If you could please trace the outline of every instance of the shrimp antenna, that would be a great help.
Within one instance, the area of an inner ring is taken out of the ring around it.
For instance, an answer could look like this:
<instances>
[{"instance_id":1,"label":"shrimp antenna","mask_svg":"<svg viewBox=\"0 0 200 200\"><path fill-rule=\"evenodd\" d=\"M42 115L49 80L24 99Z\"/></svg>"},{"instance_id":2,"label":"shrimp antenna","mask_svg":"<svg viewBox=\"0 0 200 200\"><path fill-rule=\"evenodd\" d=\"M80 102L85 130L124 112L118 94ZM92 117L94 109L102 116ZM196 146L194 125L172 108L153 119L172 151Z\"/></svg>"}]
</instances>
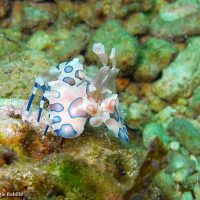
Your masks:
<instances>
[{"instance_id":1,"label":"shrimp antenna","mask_svg":"<svg viewBox=\"0 0 200 200\"><path fill-rule=\"evenodd\" d=\"M114 48L112 48L111 53L109 59L110 57L111 62L113 67L116 67L116 56L115 58L116 53L116 49Z\"/></svg>"},{"instance_id":2,"label":"shrimp antenna","mask_svg":"<svg viewBox=\"0 0 200 200\"><path fill-rule=\"evenodd\" d=\"M93 51L100 59L103 64L103 66L107 66L107 61L108 61L104 46L103 44L99 43L95 43L93 46Z\"/></svg>"}]
</instances>

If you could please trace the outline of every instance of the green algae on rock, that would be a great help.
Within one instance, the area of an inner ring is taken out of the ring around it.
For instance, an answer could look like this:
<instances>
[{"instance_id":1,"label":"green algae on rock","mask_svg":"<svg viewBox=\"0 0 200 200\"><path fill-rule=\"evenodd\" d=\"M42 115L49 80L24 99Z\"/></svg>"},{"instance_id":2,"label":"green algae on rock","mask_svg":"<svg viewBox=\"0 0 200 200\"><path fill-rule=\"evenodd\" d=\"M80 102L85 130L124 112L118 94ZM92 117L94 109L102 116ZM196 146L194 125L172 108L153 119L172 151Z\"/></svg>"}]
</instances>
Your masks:
<instances>
[{"instance_id":1,"label":"green algae on rock","mask_svg":"<svg viewBox=\"0 0 200 200\"><path fill-rule=\"evenodd\" d=\"M183 155L176 151L172 151L170 150L167 155L168 165L165 169L161 170L156 176L154 180L155 185L161 190L161 193L164 199L171 199L175 200L178 199L182 200L181 197L184 196L186 191L189 193L193 193L194 195L195 189L195 184L197 180L197 173L195 172L194 163L190 156Z\"/></svg>"},{"instance_id":2,"label":"green algae on rock","mask_svg":"<svg viewBox=\"0 0 200 200\"><path fill-rule=\"evenodd\" d=\"M199 176L198 172L197 172L193 174L189 176L188 175L187 181L185 183L188 188L193 189L194 189L194 187L200 177L197 176Z\"/></svg>"},{"instance_id":3,"label":"green algae on rock","mask_svg":"<svg viewBox=\"0 0 200 200\"><path fill-rule=\"evenodd\" d=\"M154 16L158 15L161 8L162 8L169 3L165 0L154 0L153 14L152 12L153 16Z\"/></svg>"},{"instance_id":4,"label":"green algae on rock","mask_svg":"<svg viewBox=\"0 0 200 200\"><path fill-rule=\"evenodd\" d=\"M152 114L148 106L143 103L133 103L127 108L127 112L126 121L128 126L132 128L141 128L145 126L145 125L151 121Z\"/></svg>"},{"instance_id":5,"label":"green algae on rock","mask_svg":"<svg viewBox=\"0 0 200 200\"><path fill-rule=\"evenodd\" d=\"M26 28L32 28L36 27L42 29L40 28L45 28L50 24L54 22L57 14L56 4L44 3L24 3L23 8L23 27Z\"/></svg>"},{"instance_id":6,"label":"green algae on rock","mask_svg":"<svg viewBox=\"0 0 200 200\"><path fill-rule=\"evenodd\" d=\"M132 1L114 0L110 0L107 7L106 2L105 0L104 3L104 12L108 19L109 18L122 18L126 16L130 13L143 12L147 12L152 10L154 2L153 0L146 0Z\"/></svg>"},{"instance_id":7,"label":"green algae on rock","mask_svg":"<svg viewBox=\"0 0 200 200\"><path fill-rule=\"evenodd\" d=\"M71 28L81 22L78 10L77 9L81 4L71 1L60 0L56 2L58 8L59 14L57 19L55 23L55 25L58 29L63 28Z\"/></svg>"},{"instance_id":8,"label":"green algae on rock","mask_svg":"<svg viewBox=\"0 0 200 200\"><path fill-rule=\"evenodd\" d=\"M169 164L168 169L169 167L168 171L172 172L176 172L181 169L183 169L187 170L188 174L194 172L195 168L195 165L193 161L188 157L184 155L183 155L180 153L179 152L170 150L168 153L167 157L168 161L168 166Z\"/></svg>"},{"instance_id":9,"label":"green algae on rock","mask_svg":"<svg viewBox=\"0 0 200 200\"><path fill-rule=\"evenodd\" d=\"M145 14L141 13L137 13L130 15L126 21L124 22L124 26L127 31L128 32L133 35L139 35L148 33L149 27L149 21Z\"/></svg>"},{"instance_id":10,"label":"green algae on rock","mask_svg":"<svg viewBox=\"0 0 200 200\"><path fill-rule=\"evenodd\" d=\"M57 9L56 4L52 3L44 2L37 3L39 2L25 2L16 1L14 4L11 17L12 21L12 25L21 28L29 33L39 29L43 29L48 27L50 24L54 23L54 22L57 17Z\"/></svg>"},{"instance_id":11,"label":"green algae on rock","mask_svg":"<svg viewBox=\"0 0 200 200\"><path fill-rule=\"evenodd\" d=\"M38 31L33 34L32 35L28 41L27 45L27 48L34 49L42 50L43 51L48 52L52 55L54 59L60 62L77 55L84 47L88 40L89 36L89 30L87 26L81 25L83 26L79 26L71 31L70 31L66 29L60 29L45 31Z\"/></svg>"},{"instance_id":12,"label":"green algae on rock","mask_svg":"<svg viewBox=\"0 0 200 200\"><path fill-rule=\"evenodd\" d=\"M198 88L195 88L194 92L192 93L194 93L190 102L190 106L192 109L195 116L199 115L200 113L200 86L196 87Z\"/></svg>"},{"instance_id":13,"label":"green algae on rock","mask_svg":"<svg viewBox=\"0 0 200 200\"><path fill-rule=\"evenodd\" d=\"M69 38L70 34L71 31L67 29L59 28L60 29L53 30L48 32L48 33L50 36L51 37L52 37L54 41L59 42L57 41L65 40Z\"/></svg>"},{"instance_id":14,"label":"green algae on rock","mask_svg":"<svg viewBox=\"0 0 200 200\"><path fill-rule=\"evenodd\" d=\"M171 134L177 137L177 138L183 146L185 146L191 153L195 155L199 155L200 153L200 132L198 128L194 126L191 122L186 119L182 118L174 118L169 124L169 125L168 129Z\"/></svg>"},{"instance_id":15,"label":"green algae on rock","mask_svg":"<svg viewBox=\"0 0 200 200\"><path fill-rule=\"evenodd\" d=\"M0 97L15 97L28 98L32 89L32 85L34 84L35 77L37 74L41 74L46 72L49 68L56 65L56 64L52 58L47 54L41 51L37 50L25 50L18 53L15 53L7 56L3 59L0 62L0 67L1 71L0 76L0 80L1 92ZM4 75L7 74L6 76Z\"/></svg>"},{"instance_id":16,"label":"green algae on rock","mask_svg":"<svg viewBox=\"0 0 200 200\"><path fill-rule=\"evenodd\" d=\"M121 0L121 2L124 2L124 6L122 5L127 11L127 13L142 12L148 12L152 10L154 6L154 0L143 0L135 1L129 0L125 1ZM116 11L114 12L117 12L117 8ZM114 1L116 0L112 0Z\"/></svg>"},{"instance_id":17,"label":"green algae on rock","mask_svg":"<svg viewBox=\"0 0 200 200\"><path fill-rule=\"evenodd\" d=\"M166 149L167 147L168 149L168 145L170 141L170 138L162 127L158 123L154 122L153 123L147 124L144 129L143 136L143 140L144 146L148 148L154 139L157 137L162 141Z\"/></svg>"},{"instance_id":18,"label":"green algae on rock","mask_svg":"<svg viewBox=\"0 0 200 200\"><path fill-rule=\"evenodd\" d=\"M194 200L193 196L191 192L184 192L181 197L181 200Z\"/></svg>"},{"instance_id":19,"label":"green algae on rock","mask_svg":"<svg viewBox=\"0 0 200 200\"><path fill-rule=\"evenodd\" d=\"M41 50L51 47L53 42L51 36L44 31L38 31L34 33L29 40L27 44L27 46L28 48Z\"/></svg>"},{"instance_id":20,"label":"green algae on rock","mask_svg":"<svg viewBox=\"0 0 200 200\"><path fill-rule=\"evenodd\" d=\"M156 176L154 180L156 185L160 188L162 196L166 199L175 200L179 199L180 193L171 175L169 174L164 170L163 170L159 172Z\"/></svg>"},{"instance_id":21,"label":"green algae on rock","mask_svg":"<svg viewBox=\"0 0 200 200\"><path fill-rule=\"evenodd\" d=\"M184 169L180 169L174 174L173 179L174 179L176 183L180 183L181 184L185 182L189 174L189 170L187 170L183 168Z\"/></svg>"},{"instance_id":22,"label":"green algae on rock","mask_svg":"<svg viewBox=\"0 0 200 200\"><path fill-rule=\"evenodd\" d=\"M134 73L134 78L138 81L150 81L155 80L163 68L167 67L167 66L173 59L178 52L177 48L174 45L167 41L162 39L156 38L151 38L145 42L140 49L138 57L138 64L135 72Z\"/></svg>"},{"instance_id":23,"label":"green algae on rock","mask_svg":"<svg viewBox=\"0 0 200 200\"><path fill-rule=\"evenodd\" d=\"M175 2L170 4L165 5L160 11L160 15L154 20L153 21L151 25L151 32L155 35L166 38L182 38L193 35L199 34L200 32L199 22L200 18L200 9L199 2L198 2L194 0L179 0ZM185 22L190 22L188 23Z\"/></svg>"},{"instance_id":24,"label":"green algae on rock","mask_svg":"<svg viewBox=\"0 0 200 200\"><path fill-rule=\"evenodd\" d=\"M161 18L162 18L168 21L173 21L180 18L187 16L197 11L199 7L198 2L195 0L179 0L175 2L170 4L167 4L165 7L161 8L160 13Z\"/></svg>"},{"instance_id":25,"label":"green algae on rock","mask_svg":"<svg viewBox=\"0 0 200 200\"><path fill-rule=\"evenodd\" d=\"M80 1L70 1L60 0L56 2L58 5L60 13L59 18L59 23L62 23L66 25L75 24L79 23L83 21L84 22L89 26L93 28L95 27L99 27L106 19L117 19L125 17L130 13L139 12L147 12L152 10L154 4L153 0L145 0L135 1L113 0L105 1L107 0L99 1L94 0Z\"/></svg>"},{"instance_id":26,"label":"green algae on rock","mask_svg":"<svg viewBox=\"0 0 200 200\"><path fill-rule=\"evenodd\" d=\"M175 115L177 111L176 110L176 109L170 106L168 106L166 107L159 112L155 115L155 119L156 121L161 123L163 124L165 123L166 125L171 121ZM164 126L166 127L168 126Z\"/></svg>"},{"instance_id":27,"label":"green algae on rock","mask_svg":"<svg viewBox=\"0 0 200 200\"><path fill-rule=\"evenodd\" d=\"M81 4L78 6L77 7L77 11L81 21L84 21L88 26L93 27L99 27L102 23L102 21L100 16L103 15L104 6L104 2L102 1L97 1L91 0L86 2L87 5L84 4L86 3Z\"/></svg>"},{"instance_id":28,"label":"green algae on rock","mask_svg":"<svg viewBox=\"0 0 200 200\"><path fill-rule=\"evenodd\" d=\"M200 178L198 178L194 188L194 193L195 199L199 200L200 198L200 188L199 179ZM199 173L198 176L199 177Z\"/></svg>"},{"instance_id":29,"label":"green algae on rock","mask_svg":"<svg viewBox=\"0 0 200 200\"><path fill-rule=\"evenodd\" d=\"M138 101L138 89L136 85L132 83L133 84L131 84L127 87L125 91L120 93L119 97L121 104L124 109L126 114L129 112L130 111L128 111L131 104L133 103L137 103ZM127 115L126 117L128 117Z\"/></svg>"},{"instance_id":30,"label":"green algae on rock","mask_svg":"<svg viewBox=\"0 0 200 200\"><path fill-rule=\"evenodd\" d=\"M48 50L49 54L58 62L65 61L70 58L77 56L85 47L86 44L88 43L90 35L89 27L85 25L80 25L74 28L66 39L58 41Z\"/></svg>"},{"instance_id":31,"label":"green algae on rock","mask_svg":"<svg viewBox=\"0 0 200 200\"><path fill-rule=\"evenodd\" d=\"M160 97L154 96L153 95L147 99L149 99L149 107L152 111L157 113L161 111L165 108L167 107L165 106L167 106L165 101L164 101L159 98Z\"/></svg>"},{"instance_id":32,"label":"green algae on rock","mask_svg":"<svg viewBox=\"0 0 200 200\"><path fill-rule=\"evenodd\" d=\"M138 49L138 44L136 38L133 37L128 33L126 31L116 20L108 20L106 23L99 27L92 37L89 44L87 48L87 58L92 62L96 62L96 57L92 51L92 45L97 42L99 42L105 45L105 49L107 50L107 54L109 55L112 47L114 46L116 49L116 53L117 65L121 71L122 70L125 73L131 73L136 62L137 55Z\"/></svg>"},{"instance_id":33,"label":"green algae on rock","mask_svg":"<svg viewBox=\"0 0 200 200\"><path fill-rule=\"evenodd\" d=\"M158 81L154 82L153 87L153 92L158 96L163 99L171 101L180 96L183 97L188 97L188 96L192 91L200 82L199 78L200 72L199 68L200 64L199 58L200 56L199 45L200 47L200 37L195 37L190 39L187 47L184 51L180 52L174 61L166 68L163 71L162 77Z\"/></svg>"},{"instance_id":34,"label":"green algae on rock","mask_svg":"<svg viewBox=\"0 0 200 200\"><path fill-rule=\"evenodd\" d=\"M72 200L81 199L86 200L90 199L109 200L113 200L113 197L120 199L122 194L131 186L138 173L140 164L142 163L145 155L145 151L133 144L127 146L113 138L109 142L103 134L92 134L86 132L76 139L62 139L62 141L57 137L49 133L46 139L42 140L41 137L47 122L46 118L48 113L44 111L44 116L40 125L37 129L34 125L37 117L37 108L33 107L32 112L33 117L31 123L22 123L21 115L25 109L24 105L27 101L16 99L0 99L0 120L4 122L0 126L0 143L12 148L19 158L17 162L9 164L9 170L5 165L1 168L0 175L0 186L3 192L13 192L12 184L15 184L15 191L24 192L25 197L31 199L47 199L64 198Z\"/></svg>"},{"instance_id":35,"label":"green algae on rock","mask_svg":"<svg viewBox=\"0 0 200 200\"><path fill-rule=\"evenodd\" d=\"M21 32L15 29L7 28L9 29L0 29L0 44L2 48L0 50L0 57L6 56L7 55L13 52L18 51L20 50L22 46L21 41Z\"/></svg>"}]
</instances>

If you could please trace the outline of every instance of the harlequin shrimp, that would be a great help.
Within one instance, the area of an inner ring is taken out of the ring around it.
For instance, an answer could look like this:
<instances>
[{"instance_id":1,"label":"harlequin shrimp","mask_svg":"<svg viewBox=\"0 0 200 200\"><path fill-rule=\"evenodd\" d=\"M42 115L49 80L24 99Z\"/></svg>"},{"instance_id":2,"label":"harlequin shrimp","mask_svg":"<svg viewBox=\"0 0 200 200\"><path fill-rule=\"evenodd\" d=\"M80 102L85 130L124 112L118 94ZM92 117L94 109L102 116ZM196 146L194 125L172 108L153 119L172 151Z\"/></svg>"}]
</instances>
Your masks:
<instances>
[{"instance_id":1,"label":"harlequin shrimp","mask_svg":"<svg viewBox=\"0 0 200 200\"><path fill-rule=\"evenodd\" d=\"M68 62L63 62L56 67L49 70L48 76L40 77L36 77L34 88L29 100L24 116L23 115L24 120L27 120L30 113L30 109L37 90L42 89L43 95L40 101L40 106L37 119L37 125L39 124L41 117L44 104L46 100L49 102L49 119L44 132L44 138L48 132L49 126L53 129L57 136L68 138L73 138L78 136L83 133L87 120L92 127L98 127L103 124L111 131L114 132L115 136L128 143L128 132L125 125L124 116L119 107L118 95L113 93L109 90L119 71L116 67L115 50L113 47L109 58L112 64L112 68L107 65L108 59L105 50L104 45L97 43L93 45L93 51L100 59L103 65L100 69L95 79L92 79L86 76L83 71L83 66L77 57ZM52 81L52 77L56 77L57 81Z\"/></svg>"}]
</instances>

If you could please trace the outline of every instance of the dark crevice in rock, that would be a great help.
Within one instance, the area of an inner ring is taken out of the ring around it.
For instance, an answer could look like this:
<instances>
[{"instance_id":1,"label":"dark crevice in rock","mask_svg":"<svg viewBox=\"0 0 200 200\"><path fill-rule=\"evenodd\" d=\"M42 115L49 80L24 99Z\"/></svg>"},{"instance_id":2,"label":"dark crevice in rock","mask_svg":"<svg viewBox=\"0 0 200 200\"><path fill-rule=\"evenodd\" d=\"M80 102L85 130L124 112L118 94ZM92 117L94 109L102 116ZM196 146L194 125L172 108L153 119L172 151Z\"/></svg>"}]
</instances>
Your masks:
<instances>
[{"instance_id":1,"label":"dark crevice in rock","mask_svg":"<svg viewBox=\"0 0 200 200\"><path fill-rule=\"evenodd\" d=\"M124 200L142 200L144 199L144 195L147 193L150 186L153 182L153 179L158 172L166 166L166 156L167 152L164 148L162 143L159 139L155 139L152 143L149 150L145 160L142 165L140 169L139 173L137 177L134 181L135 184L133 185L131 189L126 192L124 196Z\"/></svg>"},{"instance_id":2,"label":"dark crevice in rock","mask_svg":"<svg viewBox=\"0 0 200 200\"><path fill-rule=\"evenodd\" d=\"M5 146L0 144L0 167L2 163L3 165L4 163L8 165L12 164L16 159L17 161L17 156L15 152L11 149Z\"/></svg>"}]
</instances>

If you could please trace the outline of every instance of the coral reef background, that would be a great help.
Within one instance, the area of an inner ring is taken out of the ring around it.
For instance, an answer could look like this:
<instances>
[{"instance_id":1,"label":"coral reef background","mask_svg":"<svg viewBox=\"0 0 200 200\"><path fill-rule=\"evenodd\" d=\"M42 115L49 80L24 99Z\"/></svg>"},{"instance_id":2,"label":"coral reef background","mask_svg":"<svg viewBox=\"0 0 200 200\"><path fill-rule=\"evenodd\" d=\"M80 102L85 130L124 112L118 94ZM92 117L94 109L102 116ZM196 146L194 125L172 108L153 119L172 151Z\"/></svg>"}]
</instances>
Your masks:
<instances>
[{"instance_id":1,"label":"coral reef background","mask_svg":"<svg viewBox=\"0 0 200 200\"><path fill-rule=\"evenodd\" d=\"M15 199L52 200L124 200L200 200L200 22L200 0L194 0L39 0L0 0L0 194L8 192L22 192L24 196ZM105 130L92 130L88 128L80 137L69 140L57 138L52 131L44 141L41 137L47 119L45 111L41 124L37 129L35 125L40 94L36 99L30 123L23 123L22 114L25 108L34 83L35 77L44 73L53 66L61 62L78 56L85 63L85 71L88 76L95 77L99 65L97 57L92 53L92 45L96 42L104 43L108 55L113 45L116 49L117 65L121 72L116 81L116 88L122 106L126 114L126 122L129 130L130 144L125 144L109 135L105 136ZM0 199L14 199L9 196Z\"/></svg>"}]
</instances>

